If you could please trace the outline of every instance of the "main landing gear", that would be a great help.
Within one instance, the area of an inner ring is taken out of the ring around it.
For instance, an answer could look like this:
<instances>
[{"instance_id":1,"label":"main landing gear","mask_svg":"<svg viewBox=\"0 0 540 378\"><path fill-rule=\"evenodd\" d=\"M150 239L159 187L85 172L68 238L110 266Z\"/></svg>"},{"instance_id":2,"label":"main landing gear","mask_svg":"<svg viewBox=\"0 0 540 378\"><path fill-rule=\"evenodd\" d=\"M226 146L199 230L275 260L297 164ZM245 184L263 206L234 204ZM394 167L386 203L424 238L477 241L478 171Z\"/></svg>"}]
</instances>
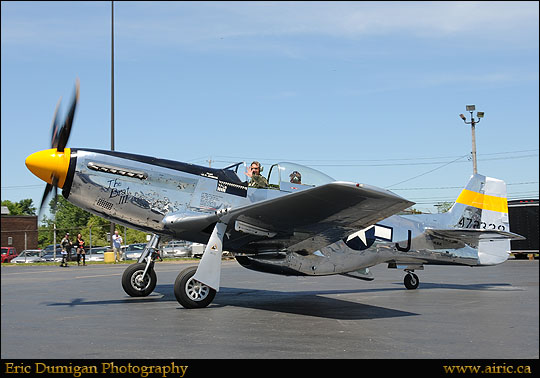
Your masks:
<instances>
[{"instance_id":1,"label":"main landing gear","mask_svg":"<svg viewBox=\"0 0 540 378\"><path fill-rule=\"evenodd\" d=\"M404 278L404 283L405 287L409 290L413 290L417 288L419 285L419 279L417 275L412 272L414 271L408 271L406 270L407 273Z\"/></svg>"},{"instance_id":2,"label":"main landing gear","mask_svg":"<svg viewBox=\"0 0 540 378\"><path fill-rule=\"evenodd\" d=\"M226 223L218 222L215 226L198 267L188 267L179 273L174 284L174 294L179 303L186 309L207 307L213 300L220 286L221 263L223 248L223 239L227 227ZM156 288L157 278L154 268L154 262L158 255L155 251L159 242L160 235L154 234L141 255L137 263L130 265L124 272L122 278L122 287L127 294L133 297L142 297L147 296Z\"/></svg>"},{"instance_id":3,"label":"main landing gear","mask_svg":"<svg viewBox=\"0 0 540 378\"><path fill-rule=\"evenodd\" d=\"M223 248L223 239L227 227L227 223L219 222L215 225L198 267L190 267L185 269L178 275L174 285L174 294L179 303L185 308L191 309L207 307L213 300L219 288L220 284L221 264Z\"/></svg>"},{"instance_id":4,"label":"main landing gear","mask_svg":"<svg viewBox=\"0 0 540 378\"><path fill-rule=\"evenodd\" d=\"M197 267L188 267L181 272L177 277L174 284L174 293L177 300L184 308L192 309L193 308L203 308L208 306L213 300L216 294L216 290L193 278L197 270Z\"/></svg>"}]
</instances>

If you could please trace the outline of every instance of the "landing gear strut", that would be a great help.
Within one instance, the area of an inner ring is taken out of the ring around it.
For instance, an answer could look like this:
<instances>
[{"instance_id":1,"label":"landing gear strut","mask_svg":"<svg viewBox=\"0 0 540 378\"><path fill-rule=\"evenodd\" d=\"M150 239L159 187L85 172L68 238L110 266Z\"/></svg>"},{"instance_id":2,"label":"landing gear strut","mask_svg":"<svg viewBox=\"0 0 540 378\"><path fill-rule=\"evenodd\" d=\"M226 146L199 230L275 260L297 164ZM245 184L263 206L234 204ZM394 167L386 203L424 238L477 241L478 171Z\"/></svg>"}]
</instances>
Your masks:
<instances>
[{"instance_id":1,"label":"landing gear strut","mask_svg":"<svg viewBox=\"0 0 540 378\"><path fill-rule=\"evenodd\" d=\"M220 285L221 263L223 247L223 240L227 226L227 224L222 222L217 222L210 237L198 267L190 267L185 269L178 275L174 285L174 294L179 303L185 308L191 309L207 307L213 300Z\"/></svg>"},{"instance_id":2,"label":"landing gear strut","mask_svg":"<svg viewBox=\"0 0 540 378\"><path fill-rule=\"evenodd\" d=\"M217 291L193 278L198 267L189 267L184 270L178 275L174 285L174 293L177 300L184 308L192 309L193 308L203 308L209 305L213 300Z\"/></svg>"},{"instance_id":3,"label":"landing gear strut","mask_svg":"<svg viewBox=\"0 0 540 378\"><path fill-rule=\"evenodd\" d=\"M160 240L160 236L156 234L153 234L151 239L147 244L137 263L130 265L124 272L122 278L122 287L127 294L133 297L142 297L147 296L152 293L156 286L157 282L157 277L154 268L154 262L158 255L155 250Z\"/></svg>"},{"instance_id":4,"label":"landing gear strut","mask_svg":"<svg viewBox=\"0 0 540 378\"><path fill-rule=\"evenodd\" d=\"M419 285L419 280L418 276L411 271L407 271L407 273L404 278L404 283L405 287L409 290L413 290L417 288Z\"/></svg>"},{"instance_id":5,"label":"landing gear strut","mask_svg":"<svg viewBox=\"0 0 540 378\"><path fill-rule=\"evenodd\" d=\"M136 263L129 266L124 272L122 278L122 287L127 294L133 297L141 297L148 296L154 290L157 283L157 277L153 267L153 262L151 262L151 266L147 268L147 264L141 263Z\"/></svg>"}]
</instances>

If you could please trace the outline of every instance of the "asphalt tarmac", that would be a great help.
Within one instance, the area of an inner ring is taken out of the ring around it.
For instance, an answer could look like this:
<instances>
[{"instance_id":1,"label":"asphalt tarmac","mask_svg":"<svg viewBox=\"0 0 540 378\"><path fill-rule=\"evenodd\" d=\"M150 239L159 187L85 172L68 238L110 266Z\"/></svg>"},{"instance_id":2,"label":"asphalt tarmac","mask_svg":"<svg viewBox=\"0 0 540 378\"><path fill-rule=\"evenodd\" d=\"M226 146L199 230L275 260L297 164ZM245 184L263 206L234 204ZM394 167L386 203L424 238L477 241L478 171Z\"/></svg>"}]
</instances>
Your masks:
<instances>
[{"instance_id":1,"label":"asphalt tarmac","mask_svg":"<svg viewBox=\"0 0 540 378\"><path fill-rule=\"evenodd\" d=\"M249 271L233 261L224 261L220 291L211 305L204 309L188 310L179 305L173 294L173 283L180 270L197 263L156 263L158 283L154 293L144 299L126 296L121 286L121 276L127 265L96 265L63 267L33 265L1 267L1 358L62 359L98 359L301 358L312 359L345 358L374 359L382 358L469 359L515 359L539 357L539 261L509 261L499 266L476 268L452 266L426 266L425 270L416 272L420 279L420 287L412 292L403 287L403 272L381 265L371 268L376 280L367 282L341 276L299 278L272 275Z\"/></svg>"}]
</instances>

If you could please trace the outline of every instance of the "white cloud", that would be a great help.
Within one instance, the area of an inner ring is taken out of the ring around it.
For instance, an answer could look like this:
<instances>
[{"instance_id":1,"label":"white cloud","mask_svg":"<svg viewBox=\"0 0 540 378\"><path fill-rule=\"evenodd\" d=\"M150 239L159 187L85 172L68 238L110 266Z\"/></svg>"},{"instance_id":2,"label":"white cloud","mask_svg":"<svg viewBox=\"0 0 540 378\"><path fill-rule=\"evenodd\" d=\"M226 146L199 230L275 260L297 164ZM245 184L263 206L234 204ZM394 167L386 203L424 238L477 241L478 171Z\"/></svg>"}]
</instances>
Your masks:
<instances>
[{"instance_id":1,"label":"white cloud","mask_svg":"<svg viewBox=\"0 0 540 378\"><path fill-rule=\"evenodd\" d=\"M308 34L353 37L397 33L408 33L425 36L432 35L464 34L481 31L486 34L519 33L524 30L538 34L538 2L240 2L163 3L153 3L130 3L120 4L119 15L124 10L129 13L129 8L145 10L143 18L124 20L126 27L131 23L131 30L182 31L186 33L174 35L181 40L262 35L289 35Z\"/></svg>"},{"instance_id":2,"label":"white cloud","mask_svg":"<svg viewBox=\"0 0 540 378\"><path fill-rule=\"evenodd\" d=\"M115 2L115 33L120 43L124 41L151 46L186 46L198 49L259 49L282 50L286 54L294 55L298 47L293 37L336 38L347 40L383 36L387 37L433 39L463 38L464 42L473 40L477 43L507 43L511 46L538 45L538 2L277 2ZM107 42L110 31L110 3L69 2L24 4L2 2L2 46L27 46L57 47L62 45L82 49L88 45L100 47ZM281 43L276 47L276 39Z\"/></svg>"},{"instance_id":3,"label":"white cloud","mask_svg":"<svg viewBox=\"0 0 540 378\"><path fill-rule=\"evenodd\" d=\"M446 49L459 48L478 51L485 49L509 49L538 48L538 2L292 2L184 2L118 3L116 29L119 43L135 46L181 48L186 50L247 52L286 56L292 58L320 56L339 56L343 53L350 58L352 54L385 54L388 48L403 48L402 41L419 44L426 43ZM363 42L358 48L350 48L349 43Z\"/></svg>"}]
</instances>

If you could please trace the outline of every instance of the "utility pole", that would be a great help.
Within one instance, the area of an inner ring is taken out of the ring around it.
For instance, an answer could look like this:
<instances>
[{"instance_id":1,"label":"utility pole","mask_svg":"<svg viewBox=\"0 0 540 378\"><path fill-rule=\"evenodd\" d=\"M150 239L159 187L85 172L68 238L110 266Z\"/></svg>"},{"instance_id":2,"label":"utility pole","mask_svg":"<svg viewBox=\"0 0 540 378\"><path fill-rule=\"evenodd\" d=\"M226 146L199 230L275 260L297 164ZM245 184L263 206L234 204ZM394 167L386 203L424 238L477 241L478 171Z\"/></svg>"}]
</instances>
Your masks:
<instances>
[{"instance_id":1,"label":"utility pole","mask_svg":"<svg viewBox=\"0 0 540 378\"><path fill-rule=\"evenodd\" d=\"M56 238L57 233L56 232L56 210L55 212L55 219L53 225L53 246L54 244L53 251L54 249L53 256L53 261L56 261L56 251L57 247Z\"/></svg>"},{"instance_id":2,"label":"utility pole","mask_svg":"<svg viewBox=\"0 0 540 378\"><path fill-rule=\"evenodd\" d=\"M484 116L484 112L477 112L477 120L475 121L473 114L475 110L475 105L467 105L466 110L470 112L471 120L472 121L468 122L464 114L459 115L465 124L471 124L472 142L472 150L473 170L473 174L477 174L477 161L476 146L475 129L475 125L480 122L480 121Z\"/></svg>"},{"instance_id":3,"label":"utility pole","mask_svg":"<svg viewBox=\"0 0 540 378\"><path fill-rule=\"evenodd\" d=\"M111 1L111 150L114 151L115 149L114 126L114 1Z\"/></svg>"},{"instance_id":4,"label":"utility pole","mask_svg":"<svg viewBox=\"0 0 540 378\"><path fill-rule=\"evenodd\" d=\"M115 151L114 128L114 1L111 1L111 151ZM115 225L112 221L110 227L110 243L111 249L113 245L113 241L112 236L114 235Z\"/></svg>"}]
</instances>

